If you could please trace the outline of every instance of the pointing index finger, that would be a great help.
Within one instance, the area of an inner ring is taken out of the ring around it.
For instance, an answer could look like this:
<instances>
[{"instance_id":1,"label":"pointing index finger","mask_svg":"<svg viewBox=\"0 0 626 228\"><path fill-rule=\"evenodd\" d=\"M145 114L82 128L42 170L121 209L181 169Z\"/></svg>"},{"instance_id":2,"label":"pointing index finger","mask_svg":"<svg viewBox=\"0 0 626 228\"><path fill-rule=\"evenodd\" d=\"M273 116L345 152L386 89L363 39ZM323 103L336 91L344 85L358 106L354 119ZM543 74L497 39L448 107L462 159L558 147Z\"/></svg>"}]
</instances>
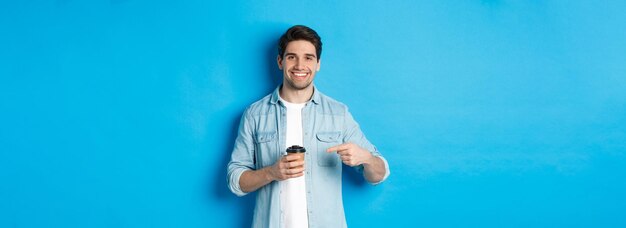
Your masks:
<instances>
[{"instance_id":1,"label":"pointing index finger","mask_svg":"<svg viewBox=\"0 0 626 228\"><path fill-rule=\"evenodd\" d=\"M328 152L341 151L347 149L345 144L342 144L338 145L328 148L327 151Z\"/></svg>"}]
</instances>

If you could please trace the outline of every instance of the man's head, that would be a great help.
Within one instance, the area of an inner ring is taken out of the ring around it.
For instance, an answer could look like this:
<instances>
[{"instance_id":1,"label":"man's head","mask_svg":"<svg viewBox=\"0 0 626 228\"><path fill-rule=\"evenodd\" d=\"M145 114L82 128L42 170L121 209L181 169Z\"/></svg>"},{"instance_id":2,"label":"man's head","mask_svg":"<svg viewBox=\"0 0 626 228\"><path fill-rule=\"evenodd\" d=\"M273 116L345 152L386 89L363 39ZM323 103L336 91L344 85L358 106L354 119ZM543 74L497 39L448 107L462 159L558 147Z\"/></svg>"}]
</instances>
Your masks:
<instances>
[{"instance_id":1,"label":"man's head","mask_svg":"<svg viewBox=\"0 0 626 228\"><path fill-rule=\"evenodd\" d=\"M288 29L280 38L278 48L279 54L277 58L278 66L283 71L284 83L282 85L294 90L303 90L307 88L311 85L315 75L320 68L320 59L322 47L321 39L315 31L305 26L297 25Z\"/></svg>"},{"instance_id":2,"label":"man's head","mask_svg":"<svg viewBox=\"0 0 626 228\"><path fill-rule=\"evenodd\" d=\"M317 33L317 32L310 28L306 26L300 25L295 25L288 29L280 38L278 46L278 51L279 56L284 56L285 51L287 46L289 42L299 40L304 40L309 42L315 47L316 51L317 60L319 61L321 57L322 49L322 43L321 39Z\"/></svg>"}]
</instances>

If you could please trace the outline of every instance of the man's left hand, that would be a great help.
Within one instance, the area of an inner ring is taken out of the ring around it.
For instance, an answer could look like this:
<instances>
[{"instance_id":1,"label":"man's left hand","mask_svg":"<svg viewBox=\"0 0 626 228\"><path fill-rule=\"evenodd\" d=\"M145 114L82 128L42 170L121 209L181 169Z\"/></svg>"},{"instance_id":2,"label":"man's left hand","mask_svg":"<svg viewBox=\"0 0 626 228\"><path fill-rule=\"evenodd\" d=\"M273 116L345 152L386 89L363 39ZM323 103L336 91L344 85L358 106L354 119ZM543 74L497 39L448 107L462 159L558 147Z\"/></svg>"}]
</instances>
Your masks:
<instances>
[{"instance_id":1,"label":"man's left hand","mask_svg":"<svg viewBox=\"0 0 626 228\"><path fill-rule=\"evenodd\" d=\"M327 151L328 153L335 152L339 155L343 163L351 167L369 163L374 157L370 152L355 144L351 143L345 143L328 148Z\"/></svg>"}]
</instances>

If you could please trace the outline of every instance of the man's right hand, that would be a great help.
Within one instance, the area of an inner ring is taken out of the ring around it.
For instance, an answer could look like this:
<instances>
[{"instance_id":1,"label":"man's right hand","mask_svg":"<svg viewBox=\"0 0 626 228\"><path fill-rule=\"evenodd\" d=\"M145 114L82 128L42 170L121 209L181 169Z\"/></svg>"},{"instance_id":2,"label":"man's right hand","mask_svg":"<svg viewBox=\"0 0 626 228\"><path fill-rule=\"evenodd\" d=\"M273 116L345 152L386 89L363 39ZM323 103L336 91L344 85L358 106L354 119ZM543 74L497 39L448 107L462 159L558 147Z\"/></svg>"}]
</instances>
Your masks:
<instances>
[{"instance_id":1,"label":"man's right hand","mask_svg":"<svg viewBox=\"0 0 626 228\"><path fill-rule=\"evenodd\" d=\"M302 158L303 154L287 154L278 161L268 169L269 174L272 180L282 181L290 178L294 178L299 177L304 175L304 169L305 171L304 162Z\"/></svg>"},{"instance_id":2,"label":"man's right hand","mask_svg":"<svg viewBox=\"0 0 626 228\"><path fill-rule=\"evenodd\" d=\"M240 187L243 192L251 192L256 190L261 187L266 185L273 181L281 181L286 179L299 177L304 175L304 162L302 158L303 154L288 154L283 157L273 165L265 167L260 170L248 170L243 172L239 181Z\"/></svg>"}]
</instances>

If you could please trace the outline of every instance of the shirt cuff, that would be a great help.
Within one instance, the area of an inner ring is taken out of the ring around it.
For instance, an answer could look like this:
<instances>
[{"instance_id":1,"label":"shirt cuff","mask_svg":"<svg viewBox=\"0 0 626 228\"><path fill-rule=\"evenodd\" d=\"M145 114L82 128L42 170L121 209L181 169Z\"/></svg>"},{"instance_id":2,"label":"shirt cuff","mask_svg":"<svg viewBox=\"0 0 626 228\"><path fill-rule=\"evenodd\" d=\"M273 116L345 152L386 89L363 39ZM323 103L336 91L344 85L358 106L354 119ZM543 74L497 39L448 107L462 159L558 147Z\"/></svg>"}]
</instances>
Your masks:
<instances>
[{"instance_id":1,"label":"shirt cuff","mask_svg":"<svg viewBox=\"0 0 626 228\"><path fill-rule=\"evenodd\" d=\"M232 172L229 176L229 189L236 195L240 197L243 196L247 195L248 193L242 191L240 187L240 178L243 173L244 172L248 170L244 168L240 168L232 171Z\"/></svg>"}]
</instances>

